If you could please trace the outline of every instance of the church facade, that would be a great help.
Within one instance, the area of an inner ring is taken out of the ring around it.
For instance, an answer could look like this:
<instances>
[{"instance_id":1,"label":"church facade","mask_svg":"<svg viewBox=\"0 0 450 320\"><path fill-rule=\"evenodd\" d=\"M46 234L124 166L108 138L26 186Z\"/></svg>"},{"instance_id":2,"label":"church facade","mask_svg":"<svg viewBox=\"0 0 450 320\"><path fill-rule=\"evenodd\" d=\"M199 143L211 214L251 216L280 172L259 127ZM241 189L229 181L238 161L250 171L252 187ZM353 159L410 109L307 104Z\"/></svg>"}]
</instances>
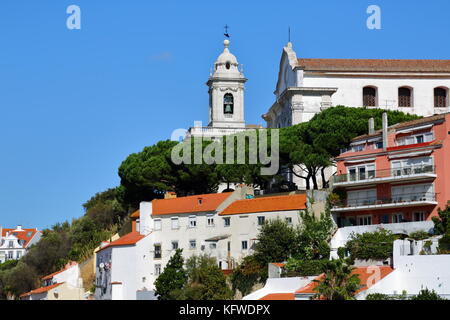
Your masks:
<instances>
[{"instance_id":1,"label":"church facade","mask_svg":"<svg viewBox=\"0 0 450 320\"><path fill-rule=\"evenodd\" d=\"M298 58L290 42L283 49L276 88L274 93L276 98L274 103L263 116L268 128L277 128L289 126L308 121L317 113L332 106L342 105L350 107L359 107L380 108L390 110L397 110L422 116L429 116L450 111L449 105L450 71L450 60L400 60L378 59L314 59Z\"/></svg>"}]
</instances>

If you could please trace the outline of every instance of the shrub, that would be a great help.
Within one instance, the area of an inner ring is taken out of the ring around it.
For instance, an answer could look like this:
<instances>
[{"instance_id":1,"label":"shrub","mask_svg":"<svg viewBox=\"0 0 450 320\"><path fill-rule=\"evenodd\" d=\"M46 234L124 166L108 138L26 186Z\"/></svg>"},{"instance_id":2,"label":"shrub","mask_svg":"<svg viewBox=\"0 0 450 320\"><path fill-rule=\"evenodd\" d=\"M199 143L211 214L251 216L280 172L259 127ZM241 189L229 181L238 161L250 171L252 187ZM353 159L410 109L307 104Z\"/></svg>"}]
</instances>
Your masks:
<instances>
[{"instance_id":1,"label":"shrub","mask_svg":"<svg viewBox=\"0 0 450 320\"><path fill-rule=\"evenodd\" d=\"M409 236L409 238L413 239L417 241L427 239L431 236L430 235L428 232L422 230L420 231L412 232Z\"/></svg>"},{"instance_id":2,"label":"shrub","mask_svg":"<svg viewBox=\"0 0 450 320\"><path fill-rule=\"evenodd\" d=\"M374 232L368 232L361 234L351 234L350 239L347 243L346 247L349 252L352 259L371 260L383 260L391 257L393 250L393 243L396 237L391 232L387 230L382 229Z\"/></svg>"},{"instance_id":3,"label":"shrub","mask_svg":"<svg viewBox=\"0 0 450 320\"><path fill-rule=\"evenodd\" d=\"M434 290L429 290L427 287L426 289L422 289L419 293L420 294L411 297L410 300L446 300L438 295Z\"/></svg>"},{"instance_id":4,"label":"shrub","mask_svg":"<svg viewBox=\"0 0 450 320\"><path fill-rule=\"evenodd\" d=\"M285 271L282 275L287 277L298 276L302 277L305 276L313 276L321 274L323 269L324 265L328 260L325 259L321 260L299 260L294 258L290 258L287 262L285 266Z\"/></svg>"},{"instance_id":5,"label":"shrub","mask_svg":"<svg viewBox=\"0 0 450 320\"><path fill-rule=\"evenodd\" d=\"M261 265L255 258L253 255L251 255L244 258L241 264L236 267L230 277L231 284L234 291L239 290L243 296L248 295L251 291L254 285L261 281L265 280L266 276L267 267L265 265Z\"/></svg>"},{"instance_id":6,"label":"shrub","mask_svg":"<svg viewBox=\"0 0 450 320\"><path fill-rule=\"evenodd\" d=\"M440 239L439 240L439 250L445 252L446 252L450 251L450 234L446 234Z\"/></svg>"}]
</instances>

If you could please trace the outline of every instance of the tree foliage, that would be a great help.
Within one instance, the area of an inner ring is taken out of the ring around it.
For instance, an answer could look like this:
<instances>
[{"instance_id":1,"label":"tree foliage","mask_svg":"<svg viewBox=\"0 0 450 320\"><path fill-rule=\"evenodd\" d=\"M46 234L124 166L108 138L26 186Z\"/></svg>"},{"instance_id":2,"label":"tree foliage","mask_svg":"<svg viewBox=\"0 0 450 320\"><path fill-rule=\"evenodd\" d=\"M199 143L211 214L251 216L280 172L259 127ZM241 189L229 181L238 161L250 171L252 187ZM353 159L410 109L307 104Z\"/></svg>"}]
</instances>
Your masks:
<instances>
[{"instance_id":1,"label":"tree foliage","mask_svg":"<svg viewBox=\"0 0 450 320\"><path fill-rule=\"evenodd\" d=\"M356 274L352 274L353 268L348 261L341 259L327 261L323 266L322 271L325 275L319 280L312 280L318 284L314 289L317 293L314 297L315 299L334 300L353 300L356 292L359 288L360 280Z\"/></svg>"},{"instance_id":2,"label":"tree foliage","mask_svg":"<svg viewBox=\"0 0 450 320\"><path fill-rule=\"evenodd\" d=\"M158 277L155 282L155 293L158 297L158 300L174 300L176 297L186 284L188 277L186 272L183 267L184 261L182 254L182 249L177 249L173 256L170 259L164 270Z\"/></svg>"},{"instance_id":3,"label":"tree foliage","mask_svg":"<svg viewBox=\"0 0 450 320\"><path fill-rule=\"evenodd\" d=\"M205 255L193 256L188 259L186 263L186 272L188 277L188 281L182 289L176 292L175 298L179 300L229 300L233 298L233 294L226 281L226 277L217 265L216 259Z\"/></svg>"},{"instance_id":4,"label":"tree foliage","mask_svg":"<svg viewBox=\"0 0 450 320\"><path fill-rule=\"evenodd\" d=\"M368 232L361 234L352 233L350 236L350 240L346 243L346 248L350 255L352 259L371 260L383 260L391 257L393 250L393 243L396 238L390 230L381 229L374 232Z\"/></svg>"}]
</instances>

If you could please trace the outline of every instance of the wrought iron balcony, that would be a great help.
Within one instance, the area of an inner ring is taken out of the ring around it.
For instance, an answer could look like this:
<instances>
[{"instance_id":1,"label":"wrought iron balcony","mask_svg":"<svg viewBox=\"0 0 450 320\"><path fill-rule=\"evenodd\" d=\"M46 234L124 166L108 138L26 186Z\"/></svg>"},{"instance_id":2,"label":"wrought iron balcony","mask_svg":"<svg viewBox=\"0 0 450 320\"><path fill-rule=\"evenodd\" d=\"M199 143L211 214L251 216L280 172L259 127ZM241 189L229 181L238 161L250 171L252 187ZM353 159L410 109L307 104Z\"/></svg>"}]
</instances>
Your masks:
<instances>
[{"instance_id":1,"label":"wrought iron balcony","mask_svg":"<svg viewBox=\"0 0 450 320\"><path fill-rule=\"evenodd\" d=\"M387 197L381 198L377 197L362 199L340 201L333 204L332 211L356 211L365 210L382 209L400 207L407 207L423 205L437 205L436 197L436 193L426 192L428 193L417 194L419 193L409 194L403 194L395 195L391 197Z\"/></svg>"},{"instance_id":2,"label":"wrought iron balcony","mask_svg":"<svg viewBox=\"0 0 450 320\"><path fill-rule=\"evenodd\" d=\"M436 177L435 167L431 165L427 165L423 166L417 166L379 170L375 170L360 172L357 171L353 173L339 174L333 177L333 186L350 185L358 185L370 183L395 181L404 180L415 180L425 178L432 178Z\"/></svg>"}]
</instances>

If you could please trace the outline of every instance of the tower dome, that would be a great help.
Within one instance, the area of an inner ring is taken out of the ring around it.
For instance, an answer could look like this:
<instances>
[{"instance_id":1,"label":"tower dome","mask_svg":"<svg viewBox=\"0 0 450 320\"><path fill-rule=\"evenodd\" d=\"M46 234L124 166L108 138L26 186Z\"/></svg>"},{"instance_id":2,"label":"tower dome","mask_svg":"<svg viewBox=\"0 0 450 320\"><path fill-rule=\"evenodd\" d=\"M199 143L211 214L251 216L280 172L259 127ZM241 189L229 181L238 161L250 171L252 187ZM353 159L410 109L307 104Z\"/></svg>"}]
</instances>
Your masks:
<instances>
[{"instance_id":1,"label":"tower dome","mask_svg":"<svg viewBox=\"0 0 450 320\"><path fill-rule=\"evenodd\" d=\"M216 61L214 65L214 76L223 77L223 76L228 77L237 77L241 76L241 72L238 69L238 62L236 57L229 51L229 47L230 41L226 39L223 43L224 43L224 50L219 56Z\"/></svg>"}]
</instances>

